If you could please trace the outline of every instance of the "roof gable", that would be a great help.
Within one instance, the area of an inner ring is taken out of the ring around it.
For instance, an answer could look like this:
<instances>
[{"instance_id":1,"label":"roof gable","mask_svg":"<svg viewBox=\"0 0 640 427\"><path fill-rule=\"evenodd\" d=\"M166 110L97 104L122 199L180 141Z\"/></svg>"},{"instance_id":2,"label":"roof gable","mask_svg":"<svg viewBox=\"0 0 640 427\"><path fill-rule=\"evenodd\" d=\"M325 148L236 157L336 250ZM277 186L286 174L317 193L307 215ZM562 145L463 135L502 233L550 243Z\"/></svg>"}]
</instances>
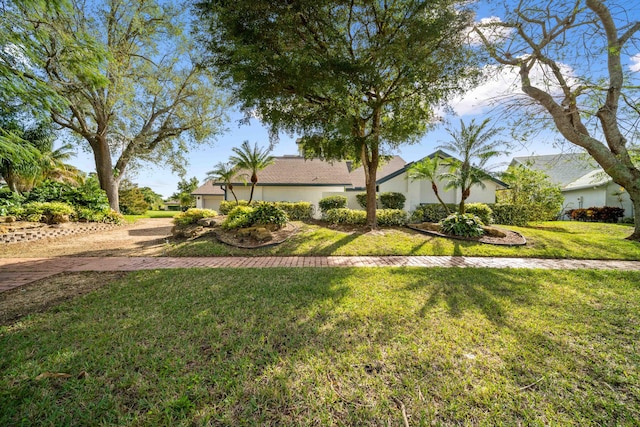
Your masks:
<instances>
[{"instance_id":1,"label":"roof gable","mask_svg":"<svg viewBox=\"0 0 640 427\"><path fill-rule=\"evenodd\" d=\"M587 153L565 153L563 154L533 156L515 157L511 163L511 166L519 165L536 170L542 171L548 175L551 182L564 188L574 188L582 187L597 186L610 181L606 175L603 177L603 170Z\"/></svg>"}]
</instances>

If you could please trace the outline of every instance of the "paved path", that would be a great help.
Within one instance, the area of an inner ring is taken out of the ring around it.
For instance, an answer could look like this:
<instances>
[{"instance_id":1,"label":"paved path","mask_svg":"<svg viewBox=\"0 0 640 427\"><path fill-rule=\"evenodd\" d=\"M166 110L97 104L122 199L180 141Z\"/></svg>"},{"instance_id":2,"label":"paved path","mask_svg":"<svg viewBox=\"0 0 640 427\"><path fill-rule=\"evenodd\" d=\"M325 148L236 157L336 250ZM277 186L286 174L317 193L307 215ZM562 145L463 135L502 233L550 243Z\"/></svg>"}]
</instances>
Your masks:
<instances>
[{"instance_id":1,"label":"paved path","mask_svg":"<svg viewBox=\"0 0 640 427\"><path fill-rule=\"evenodd\" d=\"M127 271L175 268L257 268L290 267L298 268L311 267L482 267L501 268L580 269L607 269L640 271L640 261L570 260L523 258L500 258L478 257L442 256L320 256L316 257L157 257L67 257L45 258L0 258L0 292L57 274L68 272L95 271Z\"/></svg>"}]
</instances>

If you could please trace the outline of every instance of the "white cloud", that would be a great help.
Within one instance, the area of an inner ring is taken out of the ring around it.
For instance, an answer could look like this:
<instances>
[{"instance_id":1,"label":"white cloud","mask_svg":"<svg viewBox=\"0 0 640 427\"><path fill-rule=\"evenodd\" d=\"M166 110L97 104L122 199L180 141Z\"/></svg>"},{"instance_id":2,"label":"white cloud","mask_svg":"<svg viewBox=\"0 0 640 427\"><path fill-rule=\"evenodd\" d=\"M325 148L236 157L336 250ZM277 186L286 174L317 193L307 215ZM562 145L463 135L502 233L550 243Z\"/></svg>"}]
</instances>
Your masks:
<instances>
[{"instance_id":1,"label":"white cloud","mask_svg":"<svg viewBox=\"0 0 640 427\"><path fill-rule=\"evenodd\" d=\"M629 67L631 71L638 72L640 71L640 53L635 55L630 58L630 63Z\"/></svg>"},{"instance_id":2,"label":"white cloud","mask_svg":"<svg viewBox=\"0 0 640 427\"><path fill-rule=\"evenodd\" d=\"M477 46L482 45L483 41L474 29L477 28L481 31L484 36L490 43L494 43L506 40L513 32L513 28L508 28L498 25L490 25L493 24L500 24L502 21L498 16L490 16L492 17L483 18L475 24L474 28L469 28L468 40L471 45Z\"/></svg>"}]
</instances>

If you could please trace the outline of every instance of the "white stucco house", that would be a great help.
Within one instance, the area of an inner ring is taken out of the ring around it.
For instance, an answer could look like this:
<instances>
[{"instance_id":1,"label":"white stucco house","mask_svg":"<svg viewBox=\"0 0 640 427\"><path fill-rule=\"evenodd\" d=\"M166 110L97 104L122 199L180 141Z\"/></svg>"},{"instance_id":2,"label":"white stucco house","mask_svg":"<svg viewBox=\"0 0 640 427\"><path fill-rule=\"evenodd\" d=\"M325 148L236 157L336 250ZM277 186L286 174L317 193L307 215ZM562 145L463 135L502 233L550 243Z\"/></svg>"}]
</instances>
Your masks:
<instances>
[{"instance_id":1,"label":"white stucco house","mask_svg":"<svg viewBox=\"0 0 640 427\"><path fill-rule=\"evenodd\" d=\"M318 203L320 199L334 195L342 195L347 197L349 209L361 209L356 200L356 194L365 192L365 175L362 167L351 169L351 162L327 162L317 159L306 159L300 156L274 157L275 162L258 173L259 180L254 191L254 200L275 201L307 201L313 204L317 215L319 215ZM388 192L399 192L406 196L405 211L411 211L423 203L438 203L429 181L413 181L408 178L408 171L413 162L408 163L399 156L394 156L379 167L377 174L377 189L379 193ZM220 183L213 183L209 181L191 193L196 197L196 207L219 210L220 200L234 200L231 191L225 191L225 186ZM487 179L484 183L484 187L473 186L468 202L495 203L495 191L507 185L496 179ZM241 178L241 171L236 179L232 182L234 191L239 200L249 200L251 185ZM441 182L439 186L441 197L446 203L459 203L461 196L461 190L445 191L445 183ZM439 156L444 159L452 157L446 153L438 151L428 157Z\"/></svg>"},{"instance_id":2,"label":"white stucco house","mask_svg":"<svg viewBox=\"0 0 640 427\"><path fill-rule=\"evenodd\" d=\"M607 175L599 165L587 153L565 153L549 155L517 157L512 160L511 166L521 166L541 171L547 174L552 182L560 186L564 198L563 211L580 208L611 206L624 208L624 217L633 217L633 205L627 193Z\"/></svg>"}]
</instances>

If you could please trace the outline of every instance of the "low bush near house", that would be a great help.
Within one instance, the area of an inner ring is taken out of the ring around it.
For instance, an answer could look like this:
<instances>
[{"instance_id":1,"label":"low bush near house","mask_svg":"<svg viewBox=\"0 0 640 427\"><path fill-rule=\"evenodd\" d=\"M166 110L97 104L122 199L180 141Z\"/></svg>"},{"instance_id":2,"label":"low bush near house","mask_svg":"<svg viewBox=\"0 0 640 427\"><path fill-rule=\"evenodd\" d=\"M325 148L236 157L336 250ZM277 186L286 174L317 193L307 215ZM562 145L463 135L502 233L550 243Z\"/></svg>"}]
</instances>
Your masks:
<instances>
[{"instance_id":1,"label":"low bush near house","mask_svg":"<svg viewBox=\"0 0 640 427\"><path fill-rule=\"evenodd\" d=\"M325 214L326 221L332 224L362 225L366 224L366 211L347 209L349 208L340 208L328 210Z\"/></svg>"},{"instance_id":2,"label":"low bush near house","mask_svg":"<svg viewBox=\"0 0 640 427\"><path fill-rule=\"evenodd\" d=\"M224 200L226 201L221 201L220 204L219 210L221 215L228 215L231 211L233 209L238 206L249 206L248 201L244 200L240 200L236 203L235 201L228 201Z\"/></svg>"},{"instance_id":3,"label":"low bush near house","mask_svg":"<svg viewBox=\"0 0 640 427\"><path fill-rule=\"evenodd\" d=\"M386 193L381 193L379 197L382 208L387 209L400 209L400 210L404 209L404 205L407 198L401 193L395 192L384 192Z\"/></svg>"},{"instance_id":4,"label":"low bush near house","mask_svg":"<svg viewBox=\"0 0 640 427\"><path fill-rule=\"evenodd\" d=\"M465 205L465 212L471 214L478 216L482 221L486 225L493 223L493 218L492 216L493 212L491 208L487 204L481 203L470 203Z\"/></svg>"},{"instance_id":5,"label":"low bush near house","mask_svg":"<svg viewBox=\"0 0 640 427\"><path fill-rule=\"evenodd\" d=\"M449 214L442 205L438 203L439 204L422 204L418 206L411 216L411 223L431 222L436 223L444 219L452 212L456 210L458 206L450 204L446 206L450 209Z\"/></svg>"},{"instance_id":6,"label":"low bush near house","mask_svg":"<svg viewBox=\"0 0 640 427\"><path fill-rule=\"evenodd\" d=\"M222 228L227 229L233 229L238 228L247 227L252 225L252 214L255 208L248 206L244 206L240 205L235 207L229 212L225 221L221 225Z\"/></svg>"},{"instance_id":7,"label":"low bush near house","mask_svg":"<svg viewBox=\"0 0 640 427\"><path fill-rule=\"evenodd\" d=\"M614 223L618 222L618 219L624 217L624 209L622 208L607 206L602 207L592 207L584 209L575 209L568 211L569 216L574 220L581 221L586 221L603 222Z\"/></svg>"},{"instance_id":8,"label":"low bush near house","mask_svg":"<svg viewBox=\"0 0 640 427\"><path fill-rule=\"evenodd\" d=\"M479 217L472 214L463 214L455 213L450 215L440 222L441 231L448 234L465 237L478 237L483 235L484 231L482 228L483 224Z\"/></svg>"},{"instance_id":9,"label":"low bush near house","mask_svg":"<svg viewBox=\"0 0 640 427\"><path fill-rule=\"evenodd\" d=\"M326 197L320 200L318 204L320 210L323 215L328 211L332 209L337 209L346 208L347 204L347 197L338 195Z\"/></svg>"},{"instance_id":10,"label":"low bush near house","mask_svg":"<svg viewBox=\"0 0 640 427\"><path fill-rule=\"evenodd\" d=\"M495 224L520 226L524 226L529 222L529 217L526 206L503 203L492 204L493 219Z\"/></svg>"},{"instance_id":11,"label":"low bush near house","mask_svg":"<svg viewBox=\"0 0 640 427\"><path fill-rule=\"evenodd\" d=\"M408 213L401 209L382 209L376 211L376 221L379 226L405 226L408 222Z\"/></svg>"},{"instance_id":12,"label":"low bush near house","mask_svg":"<svg viewBox=\"0 0 640 427\"><path fill-rule=\"evenodd\" d=\"M275 202L275 206L283 210L287 215L290 220L307 220L313 218L314 209L312 204L308 202Z\"/></svg>"},{"instance_id":13,"label":"low bush near house","mask_svg":"<svg viewBox=\"0 0 640 427\"><path fill-rule=\"evenodd\" d=\"M285 226L288 221L287 213L282 209L276 206L276 204L267 202L259 202L253 209L253 210L250 214L251 225L275 225L279 227Z\"/></svg>"},{"instance_id":14,"label":"low bush near house","mask_svg":"<svg viewBox=\"0 0 640 427\"><path fill-rule=\"evenodd\" d=\"M75 212L74 208L67 203L59 202L31 202L23 205L24 212L22 218L34 222L41 222L53 223L68 222L70 218Z\"/></svg>"},{"instance_id":15,"label":"low bush near house","mask_svg":"<svg viewBox=\"0 0 640 427\"><path fill-rule=\"evenodd\" d=\"M181 212L175 215L173 220L174 224L179 225L186 225L193 224L197 223L199 219L213 217L217 216L217 212L215 210L191 208L184 212Z\"/></svg>"},{"instance_id":16,"label":"low bush near house","mask_svg":"<svg viewBox=\"0 0 640 427\"><path fill-rule=\"evenodd\" d=\"M357 194L356 195L356 199L359 205L360 206L364 209L366 209L367 206L366 193L359 193ZM376 193L376 205L378 204L379 198L378 200L378 196Z\"/></svg>"}]
</instances>

